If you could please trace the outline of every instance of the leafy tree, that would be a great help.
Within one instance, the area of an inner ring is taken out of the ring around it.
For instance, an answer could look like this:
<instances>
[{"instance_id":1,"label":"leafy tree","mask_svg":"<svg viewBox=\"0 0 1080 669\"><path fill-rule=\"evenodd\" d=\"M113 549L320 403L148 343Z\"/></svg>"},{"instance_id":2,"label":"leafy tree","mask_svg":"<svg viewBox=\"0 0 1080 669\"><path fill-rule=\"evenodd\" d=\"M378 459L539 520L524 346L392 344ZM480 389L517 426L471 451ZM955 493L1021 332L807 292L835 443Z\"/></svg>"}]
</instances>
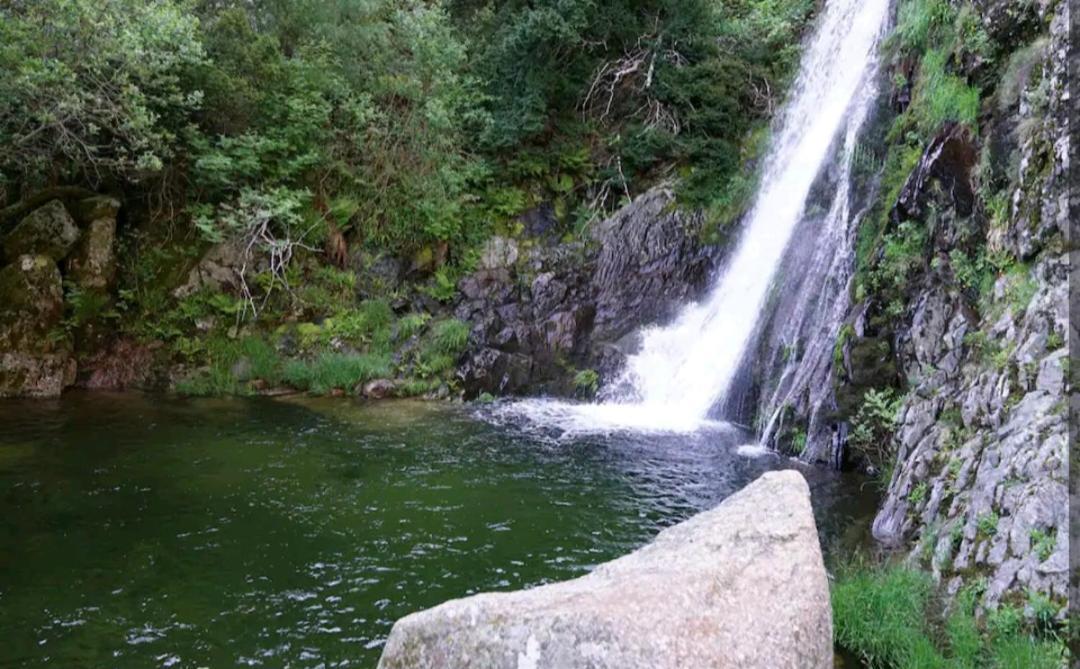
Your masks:
<instances>
[{"instance_id":1,"label":"leafy tree","mask_svg":"<svg viewBox=\"0 0 1080 669\"><path fill-rule=\"evenodd\" d=\"M28 188L48 182L80 182L95 186L111 180L137 182L157 173L176 154L188 116L200 106L201 92L184 86L186 72L203 61L205 55L198 38L198 22L180 3L170 0L148 3L137 0L56 0L41 2L16 0L0 6L0 147L0 172Z\"/></svg>"}]
</instances>

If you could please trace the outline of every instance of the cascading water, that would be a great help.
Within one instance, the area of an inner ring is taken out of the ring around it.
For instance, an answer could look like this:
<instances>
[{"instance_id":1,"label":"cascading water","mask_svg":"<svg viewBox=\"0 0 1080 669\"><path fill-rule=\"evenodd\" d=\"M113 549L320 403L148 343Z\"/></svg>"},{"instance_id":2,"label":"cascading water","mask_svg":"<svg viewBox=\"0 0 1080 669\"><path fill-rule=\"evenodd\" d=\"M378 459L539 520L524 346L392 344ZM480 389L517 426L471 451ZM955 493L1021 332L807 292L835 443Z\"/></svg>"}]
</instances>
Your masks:
<instances>
[{"instance_id":1,"label":"cascading water","mask_svg":"<svg viewBox=\"0 0 1080 669\"><path fill-rule=\"evenodd\" d=\"M756 198L747 218L738 246L712 293L701 303L688 305L673 323L645 331L640 351L629 359L621 378L605 390L603 404L573 405L540 400L518 403L509 410L538 420L558 424L571 431L621 428L690 431L706 423L712 410L724 399L747 351L789 242L803 214L812 185L835 150L836 139L843 134L842 160L849 166L856 135L873 100L878 61L878 46L887 25L890 0L828 0L807 48L789 100L775 130Z\"/></svg>"}]
</instances>

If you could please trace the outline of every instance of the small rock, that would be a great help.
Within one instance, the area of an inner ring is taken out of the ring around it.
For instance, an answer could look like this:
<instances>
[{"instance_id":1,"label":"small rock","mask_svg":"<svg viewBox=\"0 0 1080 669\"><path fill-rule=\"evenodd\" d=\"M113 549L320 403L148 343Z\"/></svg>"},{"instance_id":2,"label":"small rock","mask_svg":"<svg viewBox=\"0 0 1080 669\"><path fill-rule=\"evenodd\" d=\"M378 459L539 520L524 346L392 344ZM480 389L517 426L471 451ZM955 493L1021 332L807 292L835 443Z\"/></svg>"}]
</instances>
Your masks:
<instances>
[{"instance_id":1,"label":"small rock","mask_svg":"<svg viewBox=\"0 0 1080 669\"><path fill-rule=\"evenodd\" d=\"M372 399L383 399L394 396L397 390L397 385L393 380L385 379L377 379L364 384L362 391L362 396Z\"/></svg>"},{"instance_id":2,"label":"small rock","mask_svg":"<svg viewBox=\"0 0 1080 669\"><path fill-rule=\"evenodd\" d=\"M480 269L488 270L505 269L511 267L516 263L519 256L518 244L512 239L504 237L496 236L488 240L484 247L479 264Z\"/></svg>"}]
</instances>

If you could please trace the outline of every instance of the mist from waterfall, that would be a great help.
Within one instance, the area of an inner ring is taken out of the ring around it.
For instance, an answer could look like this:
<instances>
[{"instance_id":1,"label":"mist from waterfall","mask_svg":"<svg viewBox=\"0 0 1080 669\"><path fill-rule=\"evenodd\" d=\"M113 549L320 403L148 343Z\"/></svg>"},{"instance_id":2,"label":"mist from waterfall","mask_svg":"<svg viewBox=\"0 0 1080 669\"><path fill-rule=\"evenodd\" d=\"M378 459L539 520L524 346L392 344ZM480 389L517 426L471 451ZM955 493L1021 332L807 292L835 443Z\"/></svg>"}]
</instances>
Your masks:
<instances>
[{"instance_id":1,"label":"mist from waterfall","mask_svg":"<svg viewBox=\"0 0 1080 669\"><path fill-rule=\"evenodd\" d=\"M803 215L812 186L832 157L841 161L842 179L829 214L834 220L829 235L848 218L844 202L856 136L875 98L879 47L888 22L890 0L828 0L806 49L787 104L776 124L755 200L743 222L740 240L711 293L701 302L687 305L673 323L644 330L640 351L630 357L621 376L603 390L601 403L580 405L541 400L517 402L506 410L573 431L628 429L692 431L707 423L714 408L723 401L750 345L792 236ZM837 254L849 252L841 243L835 250Z\"/></svg>"}]
</instances>

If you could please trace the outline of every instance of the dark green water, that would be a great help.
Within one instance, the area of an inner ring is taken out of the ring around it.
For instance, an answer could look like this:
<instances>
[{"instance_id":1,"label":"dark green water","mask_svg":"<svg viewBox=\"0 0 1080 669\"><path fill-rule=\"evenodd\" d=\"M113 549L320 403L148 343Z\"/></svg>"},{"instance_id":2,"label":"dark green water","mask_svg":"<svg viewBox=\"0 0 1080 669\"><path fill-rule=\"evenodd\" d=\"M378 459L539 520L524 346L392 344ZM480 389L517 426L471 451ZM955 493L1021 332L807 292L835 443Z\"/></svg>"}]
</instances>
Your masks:
<instances>
[{"instance_id":1,"label":"dark green water","mask_svg":"<svg viewBox=\"0 0 1080 669\"><path fill-rule=\"evenodd\" d=\"M747 459L734 451L747 435L721 430L692 437L621 436L559 442L514 426L491 426L466 407L402 402L365 404L344 400L183 400L149 395L71 395L58 402L0 402L0 667L373 667L392 622L410 612L478 591L516 588L574 577L641 544L664 527L715 504L766 470L786 465L773 458ZM830 473L808 471L825 545L850 541L873 504L855 482Z\"/></svg>"}]
</instances>

